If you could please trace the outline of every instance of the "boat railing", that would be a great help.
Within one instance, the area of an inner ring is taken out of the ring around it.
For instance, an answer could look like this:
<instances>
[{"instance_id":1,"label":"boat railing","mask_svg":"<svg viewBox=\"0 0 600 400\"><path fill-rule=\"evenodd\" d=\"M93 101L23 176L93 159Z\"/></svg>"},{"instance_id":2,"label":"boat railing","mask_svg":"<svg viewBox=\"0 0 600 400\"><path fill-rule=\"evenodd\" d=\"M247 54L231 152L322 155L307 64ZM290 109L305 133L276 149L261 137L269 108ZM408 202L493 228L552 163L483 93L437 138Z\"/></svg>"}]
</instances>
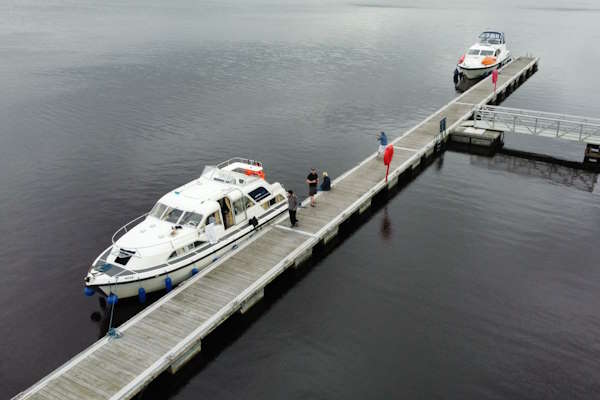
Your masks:
<instances>
[{"instance_id":1,"label":"boat railing","mask_svg":"<svg viewBox=\"0 0 600 400\"><path fill-rule=\"evenodd\" d=\"M585 117L562 113L559 114L550 112L534 110L505 107L487 105L483 105L475 108L476 111L481 112L491 112L499 114L521 115L528 116L536 115L534 116L544 117L549 120L559 120L577 123L587 123L600 124L600 118L595 118Z\"/></svg>"},{"instance_id":2,"label":"boat railing","mask_svg":"<svg viewBox=\"0 0 600 400\"><path fill-rule=\"evenodd\" d=\"M119 239L139 223L141 219L147 217L149 213L146 213L132 220L120 228L113 234L112 239L112 243L117 249L126 251L133 256L138 257L142 257L140 250L155 247L156 245L166 243L166 242L155 243L143 246L129 246L126 248L121 249L116 243ZM170 237L169 243L174 250L182 246L174 242L187 238L191 238L198 235L198 231L195 230L184 235L182 235L175 230L176 233ZM135 253L131 254L131 251L135 251Z\"/></svg>"},{"instance_id":3,"label":"boat railing","mask_svg":"<svg viewBox=\"0 0 600 400\"><path fill-rule=\"evenodd\" d=\"M117 240L127 233L130 229L137 225L141 219L145 218L150 213L146 213L128 222L116 231L113 235L111 239L112 240L112 244L115 245Z\"/></svg>"},{"instance_id":4,"label":"boat railing","mask_svg":"<svg viewBox=\"0 0 600 400\"><path fill-rule=\"evenodd\" d=\"M235 157L230 159L229 159L220 163L215 166L219 169L221 169L225 167L234 163L241 163L255 166L259 167L263 167L263 163L261 161L248 159L246 158L239 157Z\"/></svg>"}]
</instances>

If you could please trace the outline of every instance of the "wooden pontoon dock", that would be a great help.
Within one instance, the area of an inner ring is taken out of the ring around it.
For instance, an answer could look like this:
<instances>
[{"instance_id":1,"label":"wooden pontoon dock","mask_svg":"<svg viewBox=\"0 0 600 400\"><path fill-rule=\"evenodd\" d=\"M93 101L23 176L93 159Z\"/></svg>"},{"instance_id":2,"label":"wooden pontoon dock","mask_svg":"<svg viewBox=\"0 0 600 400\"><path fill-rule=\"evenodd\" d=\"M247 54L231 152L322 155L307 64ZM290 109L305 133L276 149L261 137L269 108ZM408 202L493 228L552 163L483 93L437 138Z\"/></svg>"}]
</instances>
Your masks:
<instances>
[{"instance_id":1,"label":"wooden pontoon dock","mask_svg":"<svg viewBox=\"0 0 600 400\"><path fill-rule=\"evenodd\" d=\"M407 174L414 174L420 165L439 151L451 130L470 117L476 107L497 102L505 98L537 70L538 58L521 56L502 68L495 93L489 76L456 98L413 128L393 140L395 150L388 181L385 181L385 169L381 160L372 155L336 179L330 192L320 192L317 207L303 207L298 210L299 228L290 229L287 216L257 233L253 239L243 244L232 254L217 261L158 300L118 328L123 336L119 338L104 337L26 390L17 395L15 399L76 400L85 399L128 399L133 397L165 370L175 372L201 350L202 339L234 313L245 312L263 296L265 287L289 267L297 267L310 257L315 247L328 242L337 235L339 227L343 222L368 209L374 196L395 186ZM440 121L446 117L447 132L440 133Z\"/></svg>"}]
</instances>

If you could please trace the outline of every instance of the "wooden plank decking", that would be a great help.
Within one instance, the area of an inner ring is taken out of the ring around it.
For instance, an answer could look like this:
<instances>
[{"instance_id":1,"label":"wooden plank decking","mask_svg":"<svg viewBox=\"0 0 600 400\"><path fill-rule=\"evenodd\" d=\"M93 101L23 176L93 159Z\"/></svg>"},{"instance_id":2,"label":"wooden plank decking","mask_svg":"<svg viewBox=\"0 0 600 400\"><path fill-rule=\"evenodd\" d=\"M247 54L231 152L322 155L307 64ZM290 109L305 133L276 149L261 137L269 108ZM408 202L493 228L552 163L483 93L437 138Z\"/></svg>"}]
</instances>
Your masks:
<instances>
[{"instance_id":1,"label":"wooden plank decking","mask_svg":"<svg viewBox=\"0 0 600 400\"><path fill-rule=\"evenodd\" d=\"M126 399L134 396L156 377L167 369L175 371L201 349L201 340L232 314L239 311L244 312L262 297L265 286L290 266L297 265L310 256L314 246L335 236L340 224L353 214L362 212L369 207L372 197L385 188L394 186L403 172L418 165L422 158L432 154L437 143L446 139L439 132L439 120L446 116L448 132L471 115L474 106L486 104L500 96L504 98L537 69L537 58L523 57L515 60L503 68L499 76L497 95L493 91L490 78L484 80L393 141L395 152L388 182L385 182L385 168L374 154L334 181L332 191L319 193L317 208L306 207L298 209L299 229L290 229L287 218L282 218L273 225L263 229L250 241L243 244L236 253L218 261L204 271L187 281L128 321L119 328L123 336L117 339L103 338L19 395L14 399Z\"/></svg>"}]
</instances>

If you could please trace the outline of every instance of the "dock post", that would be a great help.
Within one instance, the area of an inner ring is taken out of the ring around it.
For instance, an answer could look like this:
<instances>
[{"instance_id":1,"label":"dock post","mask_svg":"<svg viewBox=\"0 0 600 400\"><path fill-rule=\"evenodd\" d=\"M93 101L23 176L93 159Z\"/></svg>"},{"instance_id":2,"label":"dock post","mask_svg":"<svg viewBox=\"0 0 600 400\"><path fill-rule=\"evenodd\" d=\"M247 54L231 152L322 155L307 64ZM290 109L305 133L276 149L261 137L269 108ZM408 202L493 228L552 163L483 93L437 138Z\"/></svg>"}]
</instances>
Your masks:
<instances>
[{"instance_id":1,"label":"dock post","mask_svg":"<svg viewBox=\"0 0 600 400\"><path fill-rule=\"evenodd\" d=\"M198 340L198 342L192 346L181 356L176 360L169 366L168 370L170 374L175 374L188 362L198 353L201 351L201 340Z\"/></svg>"},{"instance_id":2,"label":"dock post","mask_svg":"<svg viewBox=\"0 0 600 400\"><path fill-rule=\"evenodd\" d=\"M371 205L371 200L370 198L365 201L365 202L360 205L359 210L359 214L361 215L367 210L368 210Z\"/></svg>"},{"instance_id":3,"label":"dock post","mask_svg":"<svg viewBox=\"0 0 600 400\"><path fill-rule=\"evenodd\" d=\"M590 167L593 169L600 169L600 144L587 143L584 155L584 160L583 162L584 166Z\"/></svg>"},{"instance_id":4,"label":"dock post","mask_svg":"<svg viewBox=\"0 0 600 400\"><path fill-rule=\"evenodd\" d=\"M249 298L244 301L240 308L240 314L244 314L253 306L264 297L264 288L259 290L250 296L249 297Z\"/></svg>"},{"instance_id":5,"label":"dock post","mask_svg":"<svg viewBox=\"0 0 600 400\"><path fill-rule=\"evenodd\" d=\"M336 237L338 233L338 226L334 227L336 228L333 228L324 234L323 239L323 244L325 245L328 243Z\"/></svg>"},{"instance_id":6,"label":"dock post","mask_svg":"<svg viewBox=\"0 0 600 400\"><path fill-rule=\"evenodd\" d=\"M297 256L294 262L294 268L296 269L302 264L311 258L312 254L312 248L310 248Z\"/></svg>"}]
</instances>

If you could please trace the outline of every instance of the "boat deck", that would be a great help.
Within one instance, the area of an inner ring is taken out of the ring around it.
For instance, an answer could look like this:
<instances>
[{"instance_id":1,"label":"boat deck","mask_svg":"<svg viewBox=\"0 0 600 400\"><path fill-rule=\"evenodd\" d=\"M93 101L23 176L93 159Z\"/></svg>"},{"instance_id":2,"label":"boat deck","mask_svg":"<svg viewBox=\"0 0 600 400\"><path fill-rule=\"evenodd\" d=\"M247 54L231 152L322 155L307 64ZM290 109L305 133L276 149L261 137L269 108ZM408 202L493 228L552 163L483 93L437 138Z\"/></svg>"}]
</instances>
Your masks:
<instances>
[{"instance_id":1,"label":"boat deck","mask_svg":"<svg viewBox=\"0 0 600 400\"><path fill-rule=\"evenodd\" d=\"M394 140L395 151L388 182L385 181L385 168L381 160L372 155L334 181L330 192L319 192L316 208L303 206L298 211L299 227L291 229L287 218L281 218L274 224L264 228L251 240L245 243L233 254L219 260L169 293L118 328L124 334L118 339L105 337L101 339L16 397L16 399L127 399L136 395L155 378L168 369L175 372L201 349L202 339L235 312L245 312L264 295L264 287L289 267L298 266L311 256L314 247L335 237L342 222L368 209L372 199L377 193L397 185L402 174L412 174L424 159L432 156L447 136L439 133L440 119L447 117L447 132L472 115L474 106L483 105L505 97L537 70L538 58L522 57L515 60L503 68L499 76L498 88L495 94L489 77L446 105L419 124Z\"/></svg>"}]
</instances>

